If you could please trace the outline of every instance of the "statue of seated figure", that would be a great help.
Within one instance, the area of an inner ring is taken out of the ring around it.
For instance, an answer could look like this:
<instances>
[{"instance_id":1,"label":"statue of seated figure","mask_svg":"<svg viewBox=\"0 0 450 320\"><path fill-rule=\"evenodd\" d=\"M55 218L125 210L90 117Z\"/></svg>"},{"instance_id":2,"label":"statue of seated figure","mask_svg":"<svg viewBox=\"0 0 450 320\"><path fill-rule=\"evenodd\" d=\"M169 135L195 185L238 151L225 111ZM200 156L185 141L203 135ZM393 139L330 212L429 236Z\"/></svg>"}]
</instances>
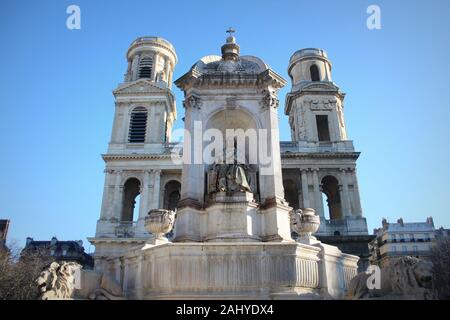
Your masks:
<instances>
[{"instance_id":1,"label":"statue of seated figure","mask_svg":"<svg viewBox=\"0 0 450 320\"><path fill-rule=\"evenodd\" d=\"M244 165L236 163L232 164L222 164L216 163L211 166L208 177L208 194L219 192L253 192L248 179L246 170L249 170Z\"/></svg>"}]
</instances>

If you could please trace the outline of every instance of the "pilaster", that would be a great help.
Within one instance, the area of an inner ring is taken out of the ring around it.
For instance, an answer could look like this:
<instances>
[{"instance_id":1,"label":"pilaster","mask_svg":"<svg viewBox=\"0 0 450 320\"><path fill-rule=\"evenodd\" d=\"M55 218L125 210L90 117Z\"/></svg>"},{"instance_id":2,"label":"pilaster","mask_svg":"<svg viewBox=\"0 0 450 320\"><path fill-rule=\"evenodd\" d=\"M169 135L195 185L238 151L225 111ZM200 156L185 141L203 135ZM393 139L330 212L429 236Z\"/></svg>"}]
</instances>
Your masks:
<instances>
[{"instance_id":1,"label":"pilaster","mask_svg":"<svg viewBox=\"0 0 450 320\"><path fill-rule=\"evenodd\" d=\"M309 195L308 184L307 173L307 169L301 169L301 182L303 202L303 207L305 208L309 208L310 206Z\"/></svg>"}]
</instances>

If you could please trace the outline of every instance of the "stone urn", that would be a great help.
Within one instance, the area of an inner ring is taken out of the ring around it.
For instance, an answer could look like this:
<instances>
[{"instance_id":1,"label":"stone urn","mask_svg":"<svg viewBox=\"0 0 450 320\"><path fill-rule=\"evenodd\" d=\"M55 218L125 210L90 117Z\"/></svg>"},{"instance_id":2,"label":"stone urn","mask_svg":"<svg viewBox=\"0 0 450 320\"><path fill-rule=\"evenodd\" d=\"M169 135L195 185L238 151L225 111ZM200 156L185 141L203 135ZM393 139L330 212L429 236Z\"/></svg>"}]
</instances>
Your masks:
<instances>
[{"instance_id":1,"label":"stone urn","mask_svg":"<svg viewBox=\"0 0 450 320\"><path fill-rule=\"evenodd\" d=\"M146 230L154 235L156 239L161 240L168 240L163 236L171 231L174 225L175 217L175 212L170 210L162 209L152 209L145 218L145 226Z\"/></svg>"},{"instance_id":2,"label":"stone urn","mask_svg":"<svg viewBox=\"0 0 450 320\"><path fill-rule=\"evenodd\" d=\"M317 231L320 225L320 217L315 214L315 210L311 208L304 208L306 209L301 209L291 212L291 226L294 231L298 233L301 239L316 239L312 235Z\"/></svg>"}]
</instances>

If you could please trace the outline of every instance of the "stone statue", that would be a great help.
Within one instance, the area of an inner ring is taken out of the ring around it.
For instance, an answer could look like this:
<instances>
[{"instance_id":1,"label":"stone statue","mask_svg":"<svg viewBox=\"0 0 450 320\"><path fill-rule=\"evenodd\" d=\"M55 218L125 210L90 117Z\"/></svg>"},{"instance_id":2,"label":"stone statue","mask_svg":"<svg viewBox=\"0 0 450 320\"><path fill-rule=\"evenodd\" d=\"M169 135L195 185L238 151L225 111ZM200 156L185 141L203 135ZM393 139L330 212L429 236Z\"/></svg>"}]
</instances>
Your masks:
<instances>
[{"instance_id":1,"label":"stone statue","mask_svg":"<svg viewBox=\"0 0 450 320\"><path fill-rule=\"evenodd\" d=\"M47 268L42 271L36 281L36 283L41 293L40 300L47 300L81 299L102 300L120 300L124 298L121 295L121 286L113 279L109 276L95 271L87 270L83 270L80 264L73 262L53 262ZM75 287L75 282L79 282L79 287Z\"/></svg>"},{"instance_id":2,"label":"stone statue","mask_svg":"<svg viewBox=\"0 0 450 320\"><path fill-rule=\"evenodd\" d=\"M40 299L43 300L69 299L73 298L75 278L75 273L77 269L80 270L82 266L74 262L62 262L61 264L57 262L53 262L48 268L41 272L36 282L41 293Z\"/></svg>"},{"instance_id":3,"label":"stone statue","mask_svg":"<svg viewBox=\"0 0 450 320\"><path fill-rule=\"evenodd\" d=\"M228 189L233 192L236 191L247 192L251 192L251 189L247 179L246 172L243 165L238 164L236 163L228 166L227 177Z\"/></svg>"},{"instance_id":4,"label":"stone statue","mask_svg":"<svg viewBox=\"0 0 450 320\"><path fill-rule=\"evenodd\" d=\"M347 292L348 299L368 299L372 298L393 299L410 299L427 300L434 299L434 294L432 288L432 263L424 260L409 256L405 256L391 260L385 266L381 268L380 275L380 289L368 289L367 281L371 274L367 272L360 273L350 281Z\"/></svg>"},{"instance_id":5,"label":"stone statue","mask_svg":"<svg viewBox=\"0 0 450 320\"><path fill-rule=\"evenodd\" d=\"M251 185L247 177L248 167L240 164L234 163L236 164L216 164L212 165L208 175L208 193L225 192L253 192Z\"/></svg>"},{"instance_id":6,"label":"stone statue","mask_svg":"<svg viewBox=\"0 0 450 320\"><path fill-rule=\"evenodd\" d=\"M254 188L250 187L253 185L249 182L248 174L250 170L250 167L240 163L238 153L237 143L236 139L227 141L227 147L223 153L230 157L233 163L224 164L218 161L211 166L208 177L208 193L225 192L254 192Z\"/></svg>"}]
</instances>

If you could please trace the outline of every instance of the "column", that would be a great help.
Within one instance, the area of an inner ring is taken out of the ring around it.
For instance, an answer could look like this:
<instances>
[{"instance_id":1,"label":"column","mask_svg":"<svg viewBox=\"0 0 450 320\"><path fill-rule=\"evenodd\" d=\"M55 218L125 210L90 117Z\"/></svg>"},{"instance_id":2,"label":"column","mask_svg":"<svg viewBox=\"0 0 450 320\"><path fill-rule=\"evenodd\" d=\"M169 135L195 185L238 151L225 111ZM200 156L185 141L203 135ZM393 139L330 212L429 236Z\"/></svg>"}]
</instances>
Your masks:
<instances>
[{"instance_id":1,"label":"column","mask_svg":"<svg viewBox=\"0 0 450 320\"><path fill-rule=\"evenodd\" d=\"M153 59L153 64L151 72L151 79L149 80L156 81L156 69L158 61L159 55L156 53L155 52Z\"/></svg>"},{"instance_id":2,"label":"column","mask_svg":"<svg viewBox=\"0 0 450 320\"><path fill-rule=\"evenodd\" d=\"M129 118L128 114L129 106L126 107L122 105L120 113L121 124L117 134L119 143L128 143L128 132Z\"/></svg>"},{"instance_id":3,"label":"column","mask_svg":"<svg viewBox=\"0 0 450 320\"><path fill-rule=\"evenodd\" d=\"M301 183L302 189L303 203L303 207L305 208L309 208L310 206L309 196L308 191L307 170L308 169L301 169Z\"/></svg>"},{"instance_id":4,"label":"column","mask_svg":"<svg viewBox=\"0 0 450 320\"><path fill-rule=\"evenodd\" d=\"M122 170L117 170L116 173L113 202L113 206L111 206L110 217L111 218L115 218L120 221L121 217L122 201L123 187L121 184L122 174Z\"/></svg>"},{"instance_id":5,"label":"column","mask_svg":"<svg viewBox=\"0 0 450 320\"><path fill-rule=\"evenodd\" d=\"M168 78L168 86L170 90L172 86L172 75L173 77L172 73L173 69L172 64L169 59L169 65L168 76L167 74Z\"/></svg>"},{"instance_id":6,"label":"column","mask_svg":"<svg viewBox=\"0 0 450 320\"><path fill-rule=\"evenodd\" d=\"M353 185L354 187L353 197L354 196L355 211L353 214L358 217L362 217L362 208L360 199L360 195L359 190L358 181L356 173L356 169L351 169L350 171L352 175L354 183Z\"/></svg>"},{"instance_id":7,"label":"column","mask_svg":"<svg viewBox=\"0 0 450 320\"><path fill-rule=\"evenodd\" d=\"M324 210L322 201L322 197L320 187L318 175L319 168L314 168L313 171L313 182L314 190L315 208L316 212L320 217L324 217Z\"/></svg>"},{"instance_id":8,"label":"column","mask_svg":"<svg viewBox=\"0 0 450 320\"><path fill-rule=\"evenodd\" d=\"M138 72L139 56L140 55L136 54L133 59L131 66L131 81L132 81L136 80L138 76Z\"/></svg>"},{"instance_id":9,"label":"column","mask_svg":"<svg viewBox=\"0 0 450 320\"><path fill-rule=\"evenodd\" d=\"M123 117L122 104L116 101L115 106L115 113L114 118L113 127L111 135L111 143L120 143L122 142L120 133L123 121Z\"/></svg>"},{"instance_id":10,"label":"column","mask_svg":"<svg viewBox=\"0 0 450 320\"><path fill-rule=\"evenodd\" d=\"M165 81L167 83L168 83L169 77L169 60L170 59L166 58L164 60L164 66L165 70L164 68L165 78L162 80Z\"/></svg>"},{"instance_id":11,"label":"column","mask_svg":"<svg viewBox=\"0 0 450 320\"><path fill-rule=\"evenodd\" d=\"M113 193L115 189L111 190L110 189L115 187L113 185L111 188L111 183L113 170L107 169L104 170L105 174L105 178L103 195L101 211L100 218L100 220L107 220L111 209L110 209L114 204L110 201L111 197L111 193Z\"/></svg>"},{"instance_id":12,"label":"column","mask_svg":"<svg viewBox=\"0 0 450 320\"><path fill-rule=\"evenodd\" d=\"M150 172L147 170L144 171L143 180L143 184L141 187L141 198L139 212L139 220L144 219L148 212L148 204L149 190Z\"/></svg>"},{"instance_id":13,"label":"column","mask_svg":"<svg viewBox=\"0 0 450 320\"><path fill-rule=\"evenodd\" d=\"M349 199L348 185L346 173L346 169L341 169L341 178L342 184L340 189L341 191L340 195L341 197L342 215L344 218L350 216L351 216L350 204Z\"/></svg>"},{"instance_id":14,"label":"column","mask_svg":"<svg viewBox=\"0 0 450 320\"><path fill-rule=\"evenodd\" d=\"M144 260L142 256L142 255L137 257L135 262L136 264L136 269L135 267L136 272L135 279L135 284L134 284L136 299L142 299L143 293L143 289L144 285L143 280L143 275L142 273Z\"/></svg>"},{"instance_id":15,"label":"column","mask_svg":"<svg viewBox=\"0 0 450 320\"><path fill-rule=\"evenodd\" d=\"M160 186L161 170L153 170L153 191L151 207L148 209L156 209L160 208L159 200L160 198Z\"/></svg>"}]
</instances>

